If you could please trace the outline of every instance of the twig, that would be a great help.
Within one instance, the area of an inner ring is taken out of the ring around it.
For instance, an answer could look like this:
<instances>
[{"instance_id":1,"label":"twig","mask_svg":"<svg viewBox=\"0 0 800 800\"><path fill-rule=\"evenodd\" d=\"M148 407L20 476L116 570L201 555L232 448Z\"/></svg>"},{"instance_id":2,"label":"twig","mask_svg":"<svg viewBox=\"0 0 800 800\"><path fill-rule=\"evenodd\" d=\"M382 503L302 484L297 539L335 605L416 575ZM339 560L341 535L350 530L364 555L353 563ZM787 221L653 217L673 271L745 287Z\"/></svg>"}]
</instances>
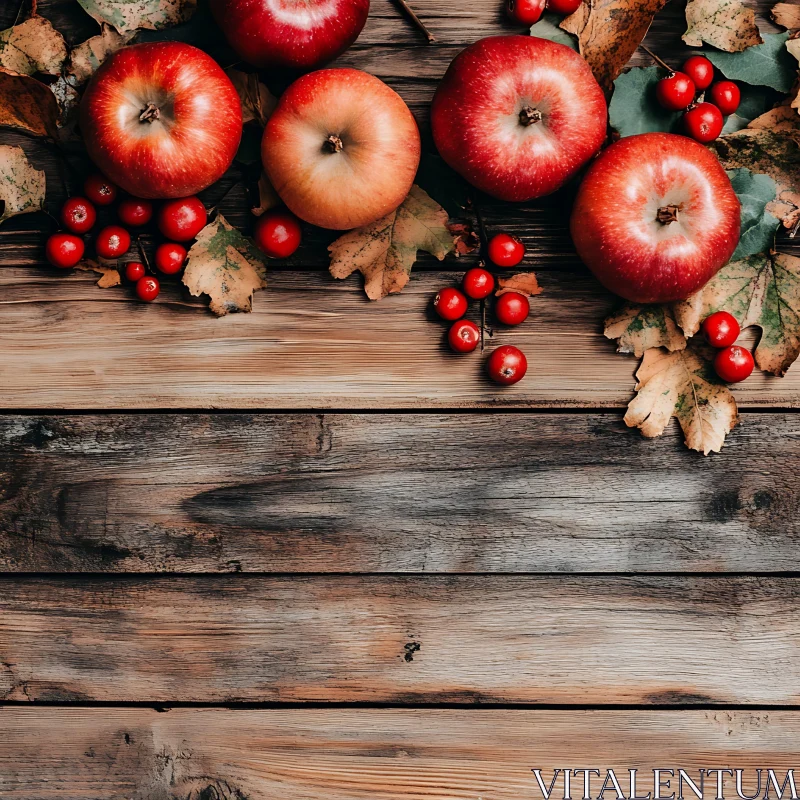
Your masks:
<instances>
[{"instance_id":1,"label":"twig","mask_svg":"<svg viewBox=\"0 0 800 800\"><path fill-rule=\"evenodd\" d=\"M661 66L671 73L676 71L671 67L646 46L640 43L639 47L645 51L649 55Z\"/></svg>"},{"instance_id":2,"label":"twig","mask_svg":"<svg viewBox=\"0 0 800 800\"><path fill-rule=\"evenodd\" d=\"M789 238L795 238L797 234L800 229L800 215L792 226L788 235Z\"/></svg>"},{"instance_id":3,"label":"twig","mask_svg":"<svg viewBox=\"0 0 800 800\"><path fill-rule=\"evenodd\" d=\"M480 300L481 318L480 344L481 350L483 354L485 346L484 342L486 325L486 304L485 298Z\"/></svg>"},{"instance_id":4,"label":"twig","mask_svg":"<svg viewBox=\"0 0 800 800\"><path fill-rule=\"evenodd\" d=\"M137 235L136 241L139 252L145 265L147 272L151 274L154 274L148 259L142 243L140 235Z\"/></svg>"},{"instance_id":5,"label":"twig","mask_svg":"<svg viewBox=\"0 0 800 800\"><path fill-rule=\"evenodd\" d=\"M405 0L397 0L398 4L406 16L410 18L413 23L426 37L429 44L437 41L433 35Z\"/></svg>"}]
</instances>

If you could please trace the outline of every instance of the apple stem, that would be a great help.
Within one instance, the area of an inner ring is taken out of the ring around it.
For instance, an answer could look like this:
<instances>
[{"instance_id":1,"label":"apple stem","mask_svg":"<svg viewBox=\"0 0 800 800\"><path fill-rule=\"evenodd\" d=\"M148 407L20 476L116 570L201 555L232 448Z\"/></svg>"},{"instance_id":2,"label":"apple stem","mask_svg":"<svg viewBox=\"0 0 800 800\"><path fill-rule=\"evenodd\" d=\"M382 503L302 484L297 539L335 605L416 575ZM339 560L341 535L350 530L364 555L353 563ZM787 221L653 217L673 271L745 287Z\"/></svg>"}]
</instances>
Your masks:
<instances>
[{"instance_id":1,"label":"apple stem","mask_svg":"<svg viewBox=\"0 0 800 800\"><path fill-rule=\"evenodd\" d=\"M676 205L669 205L658 208L656 220L662 224L667 225L677 220L679 207Z\"/></svg>"},{"instance_id":2,"label":"apple stem","mask_svg":"<svg viewBox=\"0 0 800 800\"><path fill-rule=\"evenodd\" d=\"M398 4L407 17L408 16L416 27L424 34L429 44L437 41L433 35L405 0L397 0Z\"/></svg>"},{"instance_id":3,"label":"apple stem","mask_svg":"<svg viewBox=\"0 0 800 800\"><path fill-rule=\"evenodd\" d=\"M651 50L643 44L640 43L640 47L649 55L661 66L669 72L674 73L675 71Z\"/></svg>"},{"instance_id":4,"label":"apple stem","mask_svg":"<svg viewBox=\"0 0 800 800\"><path fill-rule=\"evenodd\" d=\"M539 110L527 106L519 111L519 121L520 125L527 127L542 120L543 116Z\"/></svg>"},{"instance_id":5,"label":"apple stem","mask_svg":"<svg viewBox=\"0 0 800 800\"><path fill-rule=\"evenodd\" d=\"M324 151L332 154L341 151L343 148L343 142L339 136L331 134L324 141L322 146Z\"/></svg>"},{"instance_id":6,"label":"apple stem","mask_svg":"<svg viewBox=\"0 0 800 800\"><path fill-rule=\"evenodd\" d=\"M148 103L139 116L139 121L142 122L152 123L160 118L160 109L152 103Z\"/></svg>"}]
</instances>

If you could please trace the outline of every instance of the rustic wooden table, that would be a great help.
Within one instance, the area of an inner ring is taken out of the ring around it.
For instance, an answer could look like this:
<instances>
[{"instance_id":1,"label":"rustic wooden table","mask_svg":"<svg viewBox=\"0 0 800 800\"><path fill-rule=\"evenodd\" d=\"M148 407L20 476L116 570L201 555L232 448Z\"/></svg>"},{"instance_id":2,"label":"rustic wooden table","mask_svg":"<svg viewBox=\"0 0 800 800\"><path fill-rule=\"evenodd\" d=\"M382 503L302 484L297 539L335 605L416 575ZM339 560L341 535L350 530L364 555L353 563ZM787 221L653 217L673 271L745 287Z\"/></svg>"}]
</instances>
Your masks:
<instances>
[{"instance_id":1,"label":"rustic wooden table","mask_svg":"<svg viewBox=\"0 0 800 800\"><path fill-rule=\"evenodd\" d=\"M653 442L624 427L621 410L631 397L636 361L616 355L600 324L614 303L577 261L567 236L567 200L557 197L525 206L485 205L486 225L522 235L545 292L532 303L532 322L497 339L522 345L531 360L527 379L501 391L482 378L480 360L450 357L428 309L432 293L472 261L421 259L405 292L374 304L363 298L359 277L336 283L326 273L325 234L314 232L288 265L274 268L251 313L217 319L175 283L151 306L96 288L91 274L64 275L43 266L44 215L23 216L0 227L0 786L1 798L326 798L539 798L531 767L793 767L800 727L800 584L797 579L800 370L783 379L755 376L735 392L744 417L720 454L705 458L685 449L677 425ZM489 33L512 32L496 0L417 0L415 6L439 40L429 47L388 0L374 0L369 22L357 44L338 62L376 73L406 98L428 139L427 109L437 81L461 47ZM98 30L73 0L40 0L39 9L75 44ZM250 224L246 194L237 169L204 196L238 226ZM47 175L54 206L60 201L58 163L44 144L6 132L1 141L20 145ZM647 42L667 56L683 29L682 7L675 1L655 21ZM171 33L218 44L218 33L196 21ZM0 3L0 29L13 22L17 2Z\"/></svg>"}]
</instances>

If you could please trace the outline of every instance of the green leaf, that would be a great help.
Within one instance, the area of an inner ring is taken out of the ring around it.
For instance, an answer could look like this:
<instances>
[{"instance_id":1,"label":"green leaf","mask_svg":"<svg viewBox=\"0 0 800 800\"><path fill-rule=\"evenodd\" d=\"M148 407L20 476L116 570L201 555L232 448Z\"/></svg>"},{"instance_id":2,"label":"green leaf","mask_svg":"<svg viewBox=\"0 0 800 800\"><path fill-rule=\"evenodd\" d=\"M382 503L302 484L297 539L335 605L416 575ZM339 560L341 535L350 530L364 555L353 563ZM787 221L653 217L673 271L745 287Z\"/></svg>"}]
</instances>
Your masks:
<instances>
[{"instance_id":1,"label":"green leaf","mask_svg":"<svg viewBox=\"0 0 800 800\"><path fill-rule=\"evenodd\" d=\"M764 44L751 47L740 53L727 53L708 50L704 54L728 79L742 81L751 85L768 86L782 93L789 93L794 83L797 71L797 63L786 50L785 43L789 37L788 33L763 35Z\"/></svg>"},{"instance_id":2,"label":"green leaf","mask_svg":"<svg viewBox=\"0 0 800 800\"><path fill-rule=\"evenodd\" d=\"M158 30L186 22L193 14L197 6L197 0L138 0L134 3L117 0L77 0L84 10L100 24L106 23L112 26L121 34L132 32L139 28Z\"/></svg>"},{"instance_id":3,"label":"green leaf","mask_svg":"<svg viewBox=\"0 0 800 800\"><path fill-rule=\"evenodd\" d=\"M644 68L634 68L618 77L614 83L614 92L609 108L610 125L623 137L648 132L677 132L680 128L681 112L672 112L665 109L655 99L655 86L665 73L658 67L652 66Z\"/></svg>"},{"instance_id":4,"label":"green leaf","mask_svg":"<svg viewBox=\"0 0 800 800\"><path fill-rule=\"evenodd\" d=\"M772 178L764 174L754 174L745 168L728 171L731 183L741 203L741 229L740 240L731 260L736 261L751 255L769 250L773 247L775 234L780 221L766 210L767 205L775 199L778 186Z\"/></svg>"},{"instance_id":5,"label":"green leaf","mask_svg":"<svg viewBox=\"0 0 800 800\"><path fill-rule=\"evenodd\" d=\"M734 133L747 127L750 122L768 111L776 104L780 97L778 93L766 87L754 87L747 84L740 84L741 99L740 104L735 113L727 117L723 129L722 134Z\"/></svg>"},{"instance_id":6,"label":"green leaf","mask_svg":"<svg viewBox=\"0 0 800 800\"><path fill-rule=\"evenodd\" d=\"M547 39L554 42L565 45L578 52L578 42L576 38L559 27L559 23L563 17L547 11L538 22L531 27L530 31L530 35L540 38Z\"/></svg>"}]
</instances>

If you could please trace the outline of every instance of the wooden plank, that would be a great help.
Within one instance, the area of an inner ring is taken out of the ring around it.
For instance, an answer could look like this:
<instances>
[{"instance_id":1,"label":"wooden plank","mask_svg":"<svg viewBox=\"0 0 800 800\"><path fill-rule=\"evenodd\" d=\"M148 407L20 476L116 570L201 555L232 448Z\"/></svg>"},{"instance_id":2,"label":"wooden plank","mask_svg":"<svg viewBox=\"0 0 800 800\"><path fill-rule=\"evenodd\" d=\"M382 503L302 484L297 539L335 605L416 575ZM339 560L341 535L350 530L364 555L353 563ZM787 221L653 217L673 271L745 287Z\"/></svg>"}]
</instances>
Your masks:
<instances>
[{"instance_id":1,"label":"wooden plank","mask_svg":"<svg viewBox=\"0 0 800 800\"><path fill-rule=\"evenodd\" d=\"M201 299L189 298L179 285L167 283L157 304L140 304L123 289L100 291L87 273L69 274L10 267L0 271L0 407L44 409L196 408L327 409L622 407L631 399L636 360L617 355L601 331L602 320L616 302L585 275L542 273L543 294L533 300L531 316L521 327L497 331L490 344L517 344L529 355L529 375L514 387L497 387L486 378L480 353L455 357L444 344L446 328L430 308L436 290L453 282L452 274L424 273L414 276L402 294L374 303L364 297L359 276L339 282L319 273L276 272L269 277L269 288L255 296L254 312L215 319ZM755 373L734 392L742 406L800 406L800 371L793 369L784 380ZM469 315L478 319L475 303Z\"/></svg>"},{"instance_id":2,"label":"wooden plank","mask_svg":"<svg viewBox=\"0 0 800 800\"><path fill-rule=\"evenodd\" d=\"M435 703L511 702L589 704L794 704L800 675L800 581L791 578L735 577L340 576L274 577L240 575L143 578L5 578L0 585L0 700L187 702L288 701Z\"/></svg>"},{"instance_id":3,"label":"wooden plank","mask_svg":"<svg viewBox=\"0 0 800 800\"><path fill-rule=\"evenodd\" d=\"M676 425L662 441L652 442L626 429L618 415L295 415L146 415L0 418L0 569L9 572L461 572L794 571L798 555L798 444L800 420L796 415L748 415L726 444L723 475L716 457L704 459L685 449Z\"/></svg>"},{"instance_id":4,"label":"wooden plank","mask_svg":"<svg viewBox=\"0 0 800 800\"><path fill-rule=\"evenodd\" d=\"M277 797L293 800L426 800L431 797L500 800L543 797L531 769L540 767L548 784L555 768L600 768L603 777L590 776L591 795L596 797L607 769L612 769L629 795L629 769L638 769L637 784L642 794L653 793L653 769L684 769L699 786L701 770L742 768L744 791L755 792L757 769L763 769L762 795L771 767L780 783L796 765L796 744L800 729L800 716L795 712L655 712L482 710L259 710L175 709L165 713L139 709L9 709L0 712L0 789L5 800L30 800L132 798L144 800L175 798L234 800ZM734 777L723 774L725 798L736 798ZM716 774L704 780L704 797L715 797ZM582 789L583 775L572 778L573 797ZM563 773L559 774L553 798L563 796ZM683 781L684 797L696 797ZM665 794L677 789L677 778Z\"/></svg>"}]
</instances>

